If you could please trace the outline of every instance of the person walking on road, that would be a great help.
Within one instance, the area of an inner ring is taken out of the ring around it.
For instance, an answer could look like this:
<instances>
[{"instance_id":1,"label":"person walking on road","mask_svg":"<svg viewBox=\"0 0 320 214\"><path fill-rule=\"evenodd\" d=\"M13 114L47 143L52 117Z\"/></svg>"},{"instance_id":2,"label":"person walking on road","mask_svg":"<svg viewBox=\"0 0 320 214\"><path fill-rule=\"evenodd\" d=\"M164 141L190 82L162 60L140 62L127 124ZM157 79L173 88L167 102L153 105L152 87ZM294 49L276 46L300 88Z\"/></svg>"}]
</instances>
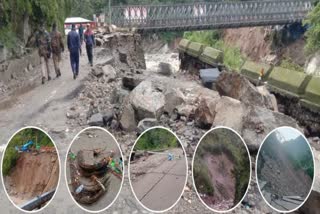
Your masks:
<instances>
[{"instance_id":1,"label":"person walking on road","mask_svg":"<svg viewBox=\"0 0 320 214\"><path fill-rule=\"evenodd\" d=\"M52 27L51 38L51 45L53 62L56 75L57 78L61 76L60 66L61 58L61 53L64 52L64 45L61 33L57 30L57 26L55 22Z\"/></svg>"},{"instance_id":2,"label":"person walking on road","mask_svg":"<svg viewBox=\"0 0 320 214\"><path fill-rule=\"evenodd\" d=\"M86 46L86 50L89 62L90 65L93 66L93 49L95 45L95 40L94 35L91 29L90 24L88 24L87 27L87 29L84 35L84 39Z\"/></svg>"},{"instance_id":3,"label":"person walking on road","mask_svg":"<svg viewBox=\"0 0 320 214\"><path fill-rule=\"evenodd\" d=\"M72 24L72 29L68 34L68 35L67 39L68 49L70 53L70 58L73 75L73 78L76 79L79 74L79 57L81 45L80 42L80 37L78 33L77 34L75 26L76 25Z\"/></svg>"},{"instance_id":4,"label":"person walking on road","mask_svg":"<svg viewBox=\"0 0 320 214\"><path fill-rule=\"evenodd\" d=\"M80 24L78 31L80 38L80 42L81 46L80 53L82 56L82 46L84 39L84 29L82 24Z\"/></svg>"},{"instance_id":5,"label":"person walking on road","mask_svg":"<svg viewBox=\"0 0 320 214\"><path fill-rule=\"evenodd\" d=\"M45 28L44 24L41 24L41 26L37 35L36 36L36 46L38 47L38 51L40 58L41 67L42 75L42 84L44 84L46 79L46 77L49 82L51 79L50 74L49 63L49 59L51 56L51 41L49 33L45 30Z\"/></svg>"}]
</instances>

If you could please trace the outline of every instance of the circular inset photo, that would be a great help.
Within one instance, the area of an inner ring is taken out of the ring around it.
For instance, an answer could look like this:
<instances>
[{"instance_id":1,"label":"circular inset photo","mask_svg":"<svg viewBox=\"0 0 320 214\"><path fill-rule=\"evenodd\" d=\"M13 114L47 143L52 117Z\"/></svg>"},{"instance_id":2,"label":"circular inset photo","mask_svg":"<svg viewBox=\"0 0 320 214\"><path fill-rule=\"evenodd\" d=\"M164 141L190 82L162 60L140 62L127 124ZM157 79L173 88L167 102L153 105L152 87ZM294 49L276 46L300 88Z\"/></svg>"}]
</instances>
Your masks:
<instances>
[{"instance_id":1,"label":"circular inset photo","mask_svg":"<svg viewBox=\"0 0 320 214\"><path fill-rule=\"evenodd\" d=\"M164 212L174 207L181 197L187 181L187 160L185 151L182 145L176 135L168 129L161 127L155 127L147 130L139 136L133 147L130 155L129 170L129 179L132 190L136 198L144 208L152 212Z\"/></svg>"},{"instance_id":2,"label":"circular inset photo","mask_svg":"<svg viewBox=\"0 0 320 214\"><path fill-rule=\"evenodd\" d=\"M11 202L19 209L26 212L38 212L48 205L55 194L58 186L60 175L60 162L58 153L55 144L48 134L39 128L35 127L25 127L16 132L10 139L6 147L2 160L2 179L5 191Z\"/></svg>"},{"instance_id":3,"label":"circular inset photo","mask_svg":"<svg viewBox=\"0 0 320 214\"><path fill-rule=\"evenodd\" d=\"M264 140L258 152L256 164L256 174L259 190L267 204L276 211L285 213L294 211L300 207L307 199L312 189L314 178L314 160L312 151L306 138L296 129L289 127L281 127L272 131Z\"/></svg>"},{"instance_id":4,"label":"circular inset photo","mask_svg":"<svg viewBox=\"0 0 320 214\"><path fill-rule=\"evenodd\" d=\"M88 212L94 213L103 211L109 208L117 198L120 192L123 182L123 173L124 169L123 160L123 156L120 147L114 137L109 132L102 128L98 127L90 127L81 131L73 140L68 151L66 161L66 179L69 192L76 203L84 210Z\"/></svg>"},{"instance_id":5,"label":"circular inset photo","mask_svg":"<svg viewBox=\"0 0 320 214\"><path fill-rule=\"evenodd\" d=\"M251 176L251 166L250 155L246 145L240 136L234 130L224 127L217 127L206 133L200 140L196 149L192 164L194 185L199 198L206 206L206 207L215 212L228 212L237 207L241 202L247 193Z\"/></svg>"}]
</instances>

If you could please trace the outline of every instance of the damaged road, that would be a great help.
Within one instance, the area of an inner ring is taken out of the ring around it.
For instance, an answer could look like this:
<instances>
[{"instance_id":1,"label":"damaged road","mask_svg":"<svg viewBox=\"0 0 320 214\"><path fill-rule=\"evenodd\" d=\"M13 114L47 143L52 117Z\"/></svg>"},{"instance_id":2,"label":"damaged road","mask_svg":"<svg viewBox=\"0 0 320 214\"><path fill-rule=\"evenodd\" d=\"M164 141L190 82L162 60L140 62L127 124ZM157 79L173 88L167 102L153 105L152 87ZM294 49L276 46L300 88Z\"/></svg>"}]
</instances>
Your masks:
<instances>
[{"instance_id":1,"label":"damaged road","mask_svg":"<svg viewBox=\"0 0 320 214\"><path fill-rule=\"evenodd\" d=\"M248 104L246 99L239 100L229 94L227 89L223 95L199 85L199 78L183 73L178 73L174 64L171 72L161 70L158 66L160 62L178 62L176 53L166 54L162 57L158 55L147 55L146 59L150 60L145 63L140 38L127 34L116 39L106 38L100 50L96 52L98 65L92 70L88 66L84 57L81 58L81 69L78 81L73 82L68 57L64 57L62 65L62 78L54 80L43 86L38 87L14 99L10 108L0 109L1 119L0 123L1 141L5 143L16 130L25 125L35 125L43 128L50 134L57 145L62 163L64 163L68 146L78 131L92 124L96 124L106 127L115 137L119 143L124 153L124 163L127 164L130 150L137 137L137 128L144 130L151 125L161 125L169 128L177 134L186 150L190 163L195 147L199 140L208 129L221 124L235 129L243 136L250 149L253 170L255 170L255 156L261 142L270 131L279 126L286 125L299 128L297 122L292 118L275 111L269 103L267 108L257 105ZM188 174L188 181L184 193L177 205L167 213L210 213L198 198L193 187L191 173ZM112 213L150 213L139 205L133 196L125 169L125 179L119 198L108 211ZM241 205L235 209L235 213L268 213L272 211L263 200L259 193L253 172L250 188L247 195ZM65 182L61 182L55 197L48 207L49 213L85 213L71 200ZM12 213L18 212L11 205L0 186L0 202L5 209ZM319 184L314 186L315 192L320 192ZM319 158L320 152L314 149L315 155ZM152 123L141 123L146 120ZM161 66L167 70L169 66ZM320 141L316 141L311 145L315 145ZM319 166L318 160L315 167ZM259 98L259 102L265 100ZM66 176L62 173L62 179ZM189 172L191 167L189 163Z\"/></svg>"},{"instance_id":2,"label":"damaged road","mask_svg":"<svg viewBox=\"0 0 320 214\"><path fill-rule=\"evenodd\" d=\"M184 186L186 179L186 164L182 149L176 149L171 149L157 154L157 153L142 157L133 162L130 162L130 172L132 188L137 198L143 205L152 210L162 211L172 206L179 198ZM168 160L168 155L162 153L171 153L174 157L172 161Z\"/></svg>"}]
</instances>

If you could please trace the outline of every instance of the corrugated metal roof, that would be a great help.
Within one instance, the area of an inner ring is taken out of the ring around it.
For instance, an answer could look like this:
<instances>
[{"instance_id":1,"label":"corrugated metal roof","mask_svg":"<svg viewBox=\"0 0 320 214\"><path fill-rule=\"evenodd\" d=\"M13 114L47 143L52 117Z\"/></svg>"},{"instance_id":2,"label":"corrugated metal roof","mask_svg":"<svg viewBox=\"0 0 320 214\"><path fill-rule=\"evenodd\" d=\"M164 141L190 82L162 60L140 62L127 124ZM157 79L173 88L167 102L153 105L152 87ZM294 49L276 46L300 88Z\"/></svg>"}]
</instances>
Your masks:
<instances>
[{"instance_id":1,"label":"corrugated metal roof","mask_svg":"<svg viewBox=\"0 0 320 214\"><path fill-rule=\"evenodd\" d=\"M90 20L79 17L68 17L67 19L66 17L65 23L84 23L93 22Z\"/></svg>"}]
</instances>

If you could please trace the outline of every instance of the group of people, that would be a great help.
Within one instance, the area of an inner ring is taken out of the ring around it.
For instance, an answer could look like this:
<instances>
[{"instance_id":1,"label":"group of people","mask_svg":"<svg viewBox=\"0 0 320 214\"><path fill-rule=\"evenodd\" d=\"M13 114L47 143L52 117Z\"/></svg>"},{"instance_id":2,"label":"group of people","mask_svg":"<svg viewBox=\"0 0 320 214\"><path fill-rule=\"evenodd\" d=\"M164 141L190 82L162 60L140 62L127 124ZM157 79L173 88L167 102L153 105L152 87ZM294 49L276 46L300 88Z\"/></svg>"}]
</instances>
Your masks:
<instances>
[{"instance_id":1,"label":"group of people","mask_svg":"<svg viewBox=\"0 0 320 214\"><path fill-rule=\"evenodd\" d=\"M36 44L38 48L38 52L40 57L42 76L42 85L47 81L51 80L49 64L49 60L52 56L56 78L59 78L61 75L60 65L62 52L64 52L65 47L64 46L63 38L62 34L58 30L55 22L52 26L52 32L48 33L45 29L44 24L42 24L36 38ZM90 25L87 25L87 28L85 32L83 27L81 24L77 33L75 24L73 24L71 30L68 34L67 39L67 45L70 55L71 66L73 74L73 78L76 79L79 74L79 59L82 52L82 43L85 42L88 59L90 65L93 66L93 49L95 46L95 40L93 31L91 29Z\"/></svg>"}]
</instances>

